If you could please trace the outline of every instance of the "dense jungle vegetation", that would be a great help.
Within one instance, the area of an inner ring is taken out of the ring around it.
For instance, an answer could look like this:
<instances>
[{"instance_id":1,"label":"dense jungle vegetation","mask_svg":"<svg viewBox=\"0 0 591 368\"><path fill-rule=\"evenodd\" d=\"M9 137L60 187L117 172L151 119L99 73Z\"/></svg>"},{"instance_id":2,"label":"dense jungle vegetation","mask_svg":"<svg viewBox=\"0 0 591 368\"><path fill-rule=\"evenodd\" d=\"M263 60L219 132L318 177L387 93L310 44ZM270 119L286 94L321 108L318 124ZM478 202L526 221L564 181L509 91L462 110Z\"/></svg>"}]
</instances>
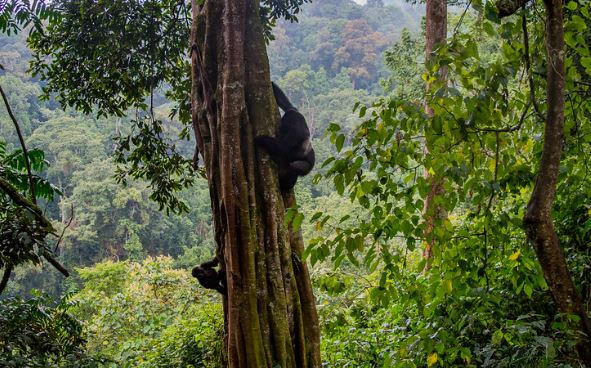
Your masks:
<instances>
[{"instance_id":1,"label":"dense jungle vegetation","mask_svg":"<svg viewBox=\"0 0 591 368\"><path fill-rule=\"evenodd\" d=\"M591 59L591 2L574 0L564 3L564 134L558 144L561 155L551 218L581 309L564 313L550 277L523 222L540 171L547 118L553 109L548 68L544 1L522 2L514 14L504 16L493 3L479 0L449 4L446 37L426 59L425 5L397 1L368 0L364 5L348 0L301 1L296 22L277 18L268 47L271 76L308 120L317 160L313 173L299 179L295 191L298 204L282 214L286 227L302 233L320 324L320 354L323 367L583 367L591 363L582 351L591 346L584 319L591 313ZM185 94L191 89L187 54L162 74L157 87L152 80L136 96L122 92L108 101L94 91L123 91L139 82L106 56L83 74L72 50L88 50L94 41L105 52L120 40L109 34L98 36L65 17L47 16L40 25L46 33L34 33L35 26L18 18L18 8L4 8L9 2L0 2L0 86L15 119L2 103L0 109L0 271L11 277L0 284L0 367L224 367L224 309L219 292L202 288L191 275L191 268L216 256L216 236L208 181L191 164L195 143ZM17 121L29 151L24 153L13 120ZM178 31L188 53L188 26ZM173 1L132 2L139 7ZM108 0L104 3L124 7L125 0ZM153 64L139 64L136 70L151 70ZM60 0L58 4L82 4L86 2ZM50 57L64 64L49 64Z\"/></svg>"}]
</instances>

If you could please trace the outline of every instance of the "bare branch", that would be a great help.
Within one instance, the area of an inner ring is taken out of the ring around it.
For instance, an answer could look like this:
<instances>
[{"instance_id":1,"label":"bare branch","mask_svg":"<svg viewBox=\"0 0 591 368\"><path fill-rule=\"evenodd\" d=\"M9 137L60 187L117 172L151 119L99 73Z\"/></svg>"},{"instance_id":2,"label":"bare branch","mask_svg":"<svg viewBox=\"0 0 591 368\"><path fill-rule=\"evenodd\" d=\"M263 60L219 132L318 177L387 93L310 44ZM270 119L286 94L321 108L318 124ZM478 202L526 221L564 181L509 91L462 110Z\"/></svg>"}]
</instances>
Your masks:
<instances>
[{"instance_id":1,"label":"bare branch","mask_svg":"<svg viewBox=\"0 0 591 368\"><path fill-rule=\"evenodd\" d=\"M0 294L3 292L6 287L8 282L11 275L12 269L13 269L11 265L6 264L6 268L3 274L3 276L0 282Z\"/></svg>"},{"instance_id":2,"label":"bare branch","mask_svg":"<svg viewBox=\"0 0 591 368\"><path fill-rule=\"evenodd\" d=\"M0 85L0 94L1 94L9 115L15 127L24 156L27 173L28 176L31 195L32 202L36 204L35 184L33 177L27 149L24 140L20 127L13 113L5 93Z\"/></svg>"},{"instance_id":3,"label":"bare branch","mask_svg":"<svg viewBox=\"0 0 591 368\"><path fill-rule=\"evenodd\" d=\"M72 203L71 208L71 215L69 220L65 227L63 229L54 248L54 253L56 252L62 240L66 230L69 228L74 218L74 208Z\"/></svg>"}]
</instances>

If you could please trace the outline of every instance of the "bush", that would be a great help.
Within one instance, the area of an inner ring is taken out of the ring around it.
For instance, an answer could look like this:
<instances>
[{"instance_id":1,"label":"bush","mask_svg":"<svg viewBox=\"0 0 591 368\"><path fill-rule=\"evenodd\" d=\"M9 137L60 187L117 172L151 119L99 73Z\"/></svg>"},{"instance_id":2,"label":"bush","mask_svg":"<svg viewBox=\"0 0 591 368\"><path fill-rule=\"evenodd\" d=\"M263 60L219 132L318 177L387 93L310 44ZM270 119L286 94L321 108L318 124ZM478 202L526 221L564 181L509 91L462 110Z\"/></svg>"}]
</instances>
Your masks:
<instances>
[{"instance_id":1,"label":"bush","mask_svg":"<svg viewBox=\"0 0 591 368\"><path fill-rule=\"evenodd\" d=\"M79 302L75 312L83 321L89 336L88 347L90 352L111 358L114 362L114 367L184 367L220 367L223 341L223 313L218 293L202 289L186 270L172 269L173 261L170 257L149 258L141 262L102 262L91 267L78 270L85 286L74 296Z\"/></svg>"},{"instance_id":2,"label":"bush","mask_svg":"<svg viewBox=\"0 0 591 368\"><path fill-rule=\"evenodd\" d=\"M67 297L62 298L57 304L47 296L37 296L26 300L11 298L4 299L0 305L0 359L0 366L5 367L97 367L105 360L91 357L85 353L85 340L82 334L82 327L79 321L72 316L69 311L73 304Z\"/></svg>"}]
</instances>

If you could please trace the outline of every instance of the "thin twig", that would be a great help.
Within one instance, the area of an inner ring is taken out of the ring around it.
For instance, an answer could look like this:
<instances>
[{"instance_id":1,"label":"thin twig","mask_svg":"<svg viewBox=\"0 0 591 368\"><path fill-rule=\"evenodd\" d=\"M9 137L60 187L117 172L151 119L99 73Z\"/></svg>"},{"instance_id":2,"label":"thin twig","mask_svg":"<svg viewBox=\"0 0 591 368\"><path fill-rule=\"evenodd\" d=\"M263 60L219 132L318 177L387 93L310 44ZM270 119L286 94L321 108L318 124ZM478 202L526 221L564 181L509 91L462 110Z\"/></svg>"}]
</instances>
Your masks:
<instances>
[{"instance_id":1,"label":"thin twig","mask_svg":"<svg viewBox=\"0 0 591 368\"><path fill-rule=\"evenodd\" d=\"M483 269L486 282L486 289L487 293L489 292L490 288L489 283L489 279L487 270L488 266L488 241L487 230L485 226L484 231L484 250L483 265Z\"/></svg>"},{"instance_id":2,"label":"thin twig","mask_svg":"<svg viewBox=\"0 0 591 368\"><path fill-rule=\"evenodd\" d=\"M545 116L541 113L535 97L535 86L533 78L533 74L531 72L531 64L529 52L529 38L527 28L527 20L526 16L525 5L524 5L522 13L522 28L523 34L524 52L524 56L528 78L530 91L530 100L537 115L540 120L545 121Z\"/></svg>"},{"instance_id":3,"label":"thin twig","mask_svg":"<svg viewBox=\"0 0 591 368\"><path fill-rule=\"evenodd\" d=\"M496 132L496 142L495 163L493 180L493 184L490 197L487 206L487 215L490 211L490 210L492 203L494 197L496 193L495 186L497 182L498 172L499 150L500 143L499 132Z\"/></svg>"},{"instance_id":4,"label":"thin twig","mask_svg":"<svg viewBox=\"0 0 591 368\"><path fill-rule=\"evenodd\" d=\"M19 125L13 113L5 93L0 85L0 94L1 94L9 115L15 127L24 156L29 183L32 203L36 204L36 200L35 185L30 163L29 158L28 151L26 147L24 139Z\"/></svg>"},{"instance_id":5,"label":"thin twig","mask_svg":"<svg viewBox=\"0 0 591 368\"><path fill-rule=\"evenodd\" d=\"M71 216L68 222L65 227L64 227L56 244L54 248L54 253L56 252L62 240L66 230L69 228L74 218L74 208L72 203L71 208Z\"/></svg>"},{"instance_id":6,"label":"thin twig","mask_svg":"<svg viewBox=\"0 0 591 368\"><path fill-rule=\"evenodd\" d=\"M455 27L453 32L452 39L455 39L457 33L459 29L459 28L463 22L463 20L465 16L471 5L472 1L473 0L469 0L462 14Z\"/></svg>"}]
</instances>

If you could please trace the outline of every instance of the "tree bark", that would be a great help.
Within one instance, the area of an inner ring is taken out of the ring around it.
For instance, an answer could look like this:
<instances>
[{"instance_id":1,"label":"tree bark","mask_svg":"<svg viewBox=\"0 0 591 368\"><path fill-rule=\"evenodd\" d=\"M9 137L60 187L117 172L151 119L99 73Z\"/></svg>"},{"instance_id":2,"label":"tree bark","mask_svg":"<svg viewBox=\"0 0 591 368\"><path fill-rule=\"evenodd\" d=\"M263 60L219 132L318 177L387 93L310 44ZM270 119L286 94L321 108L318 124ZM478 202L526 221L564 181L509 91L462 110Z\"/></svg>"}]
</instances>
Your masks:
<instances>
[{"instance_id":1,"label":"tree bark","mask_svg":"<svg viewBox=\"0 0 591 368\"><path fill-rule=\"evenodd\" d=\"M424 233L426 244L423 252L423 256L426 261L424 271L428 271L430 267L430 261L433 257L433 247L435 244L433 237L433 232L436 220L445 216L445 212L439 207L434 205L435 198L444 194L443 185L443 179L436 174L431 176L426 170L425 176L430 186L429 192L425 200L423 212L426 226ZM426 52L426 64L428 65L436 46L446 41L447 27L447 6L445 0L427 0L426 5L425 54ZM433 110L427 103L424 110L429 117L433 116ZM428 155L431 150L429 139L427 138L425 150ZM443 81L446 77L446 69L440 70L440 77ZM426 84L426 90L430 88L430 84Z\"/></svg>"},{"instance_id":2,"label":"tree bark","mask_svg":"<svg viewBox=\"0 0 591 368\"><path fill-rule=\"evenodd\" d=\"M577 346L580 358L587 364L591 366L591 324L584 307L577 293L567 267L566 260L553 225L552 216L552 207L558 179L564 127L565 87L563 10L562 0L545 0L546 16L547 83L547 112L545 128L543 149L537 178L523 221L526 234L534 248L550 290L560 313L577 314L580 318L579 330L588 336L580 336Z\"/></svg>"},{"instance_id":3,"label":"tree bark","mask_svg":"<svg viewBox=\"0 0 591 368\"><path fill-rule=\"evenodd\" d=\"M529 0L496 0L495 5L497 9L499 17L500 18L506 17L514 14L518 10L526 5Z\"/></svg>"},{"instance_id":4,"label":"tree bark","mask_svg":"<svg viewBox=\"0 0 591 368\"><path fill-rule=\"evenodd\" d=\"M228 367L321 367L318 317L306 263L301 260L303 245L301 234L286 227L283 220L286 207L296 205L293 193L282 196L279 187L276 168L264 150L256 150L253 139L256 135L273 134L280 119L271 89L270 73L257 0L205 0L202 5L192 0L193 22L191 35L192 53L192 118L198 147L203 157L209 183L217 252L227 276L227 294L223 297L225 324L226 363Z\"/></svg>"},{"instance_id":5,"label":"tree bark","mask_svg":"<svg viewBox=\"0 0 591 368\"><path fill-rule=\"evenodd\" d=\"M425 43L426 61L430 60L436 46L445 42L447 33L447 5L445 0L426 0L426 15L425 38ZM441 78L445 80L445 70L442 70L442 74Z\"/></svg>"}]
</instances>

